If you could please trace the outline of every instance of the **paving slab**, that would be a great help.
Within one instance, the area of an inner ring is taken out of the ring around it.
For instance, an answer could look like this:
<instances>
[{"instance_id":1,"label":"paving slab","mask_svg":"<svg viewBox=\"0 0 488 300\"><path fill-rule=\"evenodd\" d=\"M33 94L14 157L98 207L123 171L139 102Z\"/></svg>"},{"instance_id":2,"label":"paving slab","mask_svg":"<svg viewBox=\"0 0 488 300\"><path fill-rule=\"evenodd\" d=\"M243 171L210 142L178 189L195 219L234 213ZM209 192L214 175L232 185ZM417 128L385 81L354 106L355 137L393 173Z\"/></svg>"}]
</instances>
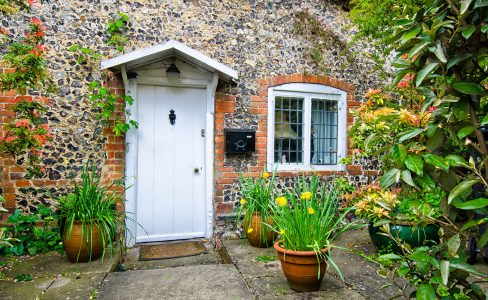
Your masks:
<instances>
[{"instance_id":1,"label":"paving slab","mask_svg":"<svg viewBox=\"0 0 488 300\"><path fill-rule=\"evenodd\" d=\"M103 261L100 259L92 262L82 263L73 263L69 262L66 255L62 255L57 252L50 252L45 254L41 254L31 257L25 257L14 264L13 267L5 271L5 275L10 278L14 278L19 274L30 274L34 277L45 277L54 276L62 274L108 273L117 262L119 256L116 251L113 257L109 254L104 257Z\"/></svg>"},{"instance_id":2,"label":"paving slab","mask_svg":"<svg viewBox=\"0 0 488 300\"><path fill-rule=\"evenodd\" d=\"M40 298L50 300L81 299L85 300L88 299L97 292L100 285L106 275L105 273L88 273L84 274L67 276L59 276L54 281Z\"/></svg>"},{"instance_id":3,"label":"paving slab","mask_svg":"<svg viewBox=\"0 0 488 300\"><path fill-rule=\"evenodd\" d=\"M47 288L56 280L55 276L50 278L35 278L31 281L23 282L15 282L12 280L0 280L0 289L1 293L0 298L4 300L34 299L36 299L41 295L43 291Z\"/></svg>"},{"instance_id":4,"label":"paving slab","mask_svg":"<svg viewBox=\"0 0 488 300\"><path fill-rule=\"evenodd\" d=\"M226 299L254 299L254 296L241 277L238 271L233 265L226 264L219 264L215 265L184 266L180 267L148 270L137 270L126 272L110 273L105 279L100 289L97 299L190 299Z\"/></svg>"}]
</instances>

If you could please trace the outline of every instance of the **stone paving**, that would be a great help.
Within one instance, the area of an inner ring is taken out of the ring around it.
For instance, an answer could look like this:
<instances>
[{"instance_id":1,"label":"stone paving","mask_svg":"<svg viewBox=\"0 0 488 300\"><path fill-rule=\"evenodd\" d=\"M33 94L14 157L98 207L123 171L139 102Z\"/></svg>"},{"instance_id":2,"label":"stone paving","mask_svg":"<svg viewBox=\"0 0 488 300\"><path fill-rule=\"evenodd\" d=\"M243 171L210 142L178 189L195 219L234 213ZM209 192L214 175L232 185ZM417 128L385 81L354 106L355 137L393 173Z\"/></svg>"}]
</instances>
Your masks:
<instances>
[{"instance_id":1,"label":"stone paving","mask_svg":"<svg viewBox=\"0 0 488 300\"><path fill-rule=\"evenodd\" d=\"M31 257L17 258L13 259L12 266L3 271L4 276L0 282L0 299L11 300L38 299L88 299L95 294L104 278L118 263L120 256L119 251L116 251L114 256L106 255L103 261L99 260L93 262L74 264L68 261L66 256L62 256L56 252L52 252ZM18 274L27 274L32 275L33 280L24 282L15 282L14 279Z\"/></svg>"},{"instance_id":2,"label":"stone paving","mask_svg":"<svg viewBox=\"0 0 488 300\"><path fill-rule=\"evenodd\" d=\"M250 247L245 240L231 239L223 241L225 251L232 263L224 264L219 252L215 251L210 243L204 243L209 253L196 256L164 260L138 261L139 247L129 249L122 265L116 268L125 272L113 272L119 261L117 256L85 264L72 264L56 252L18 260L12 268L3 271L4 277L0 282L0 299L111 299L349 299L388 299L398 293L393 287L382 288L388 281L376 274L377 266L363 257L374 254L374 248L370 241L366 230L349 231L338 241L333 252L333 259L342 271L344 282L336 271L329 267L319 292L310 293L296 293L289 288L273 248L261 249ZM19 274L31 274L34 280L26 282L14 282L13 278ZM488 272L487 264L481 264L481 271ZM348 248L348 252L338 247ZM356 253L363 253L362 257Z\"/></svg>"}]
</instances>

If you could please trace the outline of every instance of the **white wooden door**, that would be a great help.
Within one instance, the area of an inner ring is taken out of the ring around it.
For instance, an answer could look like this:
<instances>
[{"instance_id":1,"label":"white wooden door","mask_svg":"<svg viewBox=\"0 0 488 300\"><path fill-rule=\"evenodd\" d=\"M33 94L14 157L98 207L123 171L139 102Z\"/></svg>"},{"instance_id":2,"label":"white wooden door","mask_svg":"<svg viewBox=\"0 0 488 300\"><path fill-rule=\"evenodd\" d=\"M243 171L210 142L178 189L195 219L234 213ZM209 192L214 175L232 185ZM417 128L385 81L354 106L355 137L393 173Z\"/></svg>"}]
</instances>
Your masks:
<instances>
[{"instance_id":1,"label":"white wooden door","mask_svg":"<svg viewBox=\"0 0 488 300\"><path fill-rule=\"evenodd\" d=\"M139 123L138 136L138 154L136 183L137 195L136 220L144 229L137 227L136 242L147 242L205 237L206 220L205 193L205 139L204 134L206 106L206 89L137 85L137 119ZM174 124L170 123L169 113L172 109L176 118Z\"/></svg>"}]
</instances>

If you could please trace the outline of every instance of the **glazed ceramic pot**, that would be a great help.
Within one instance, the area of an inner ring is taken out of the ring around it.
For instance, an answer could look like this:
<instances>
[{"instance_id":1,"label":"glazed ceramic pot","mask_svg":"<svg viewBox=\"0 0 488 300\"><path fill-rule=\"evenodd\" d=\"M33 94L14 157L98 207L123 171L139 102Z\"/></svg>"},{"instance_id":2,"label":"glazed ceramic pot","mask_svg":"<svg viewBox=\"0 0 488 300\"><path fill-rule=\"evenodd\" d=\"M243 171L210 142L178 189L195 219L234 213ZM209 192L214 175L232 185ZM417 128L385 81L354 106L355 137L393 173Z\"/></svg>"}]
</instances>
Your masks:
<instances>
[{"instance_id":1,"label":"glazed ceramic pot","mask_svg":"<svg viewBox=\"0 0 488 300\"><path fill-rule=\"evenodd\" d=\"M243 224L243 229L246 234L249 244L254 247L262 248L266 248L272 246L274 241L277 237L277 233L272 230L267 226L262 223L262 219L260 213L253 213L253 214L249 223L246 219ZM268 218L267 223L272 225L272 220ZM251 232L247 232L249 228L253 228Z\"/></svg>"},{"instance_id":2,"label":"glazed ceramic pot","mask_svg":"<svg viewBox=\"0 0 488 300\"><path fill-rule=\"evenodd\" d=\"M327 263L324 257L318 258L316 253L313 251L301 251L287 250L280 245L281 241L274 242L274 249L276 250L281 263L281 267L291 289L300 292L308 292L317 291L320 289L321 283L326 271ZM323 248L322 252L325 254L328 250Z\"/></svg>"},{"instance_id":3,"label":"glazed ceramic pot","mask_svg":"<svg viewBox=\"0 0 488 300\"><path fill-rule=\"evenodd\" d=\"M435 242L439 242L439 237L438 232L440 227L436 224L429 224L425 227L417 226L414 230L414 225L406 223L396 224L389 223L390 231L392 235L409 244L413 248ZM380 227L374 227L372 223L370 223L368 228L369 234L373 243L378 250L391 248L396 253L402 252L400 248L390 237L380 234L382 232Z\"/></svg>"},{"instance_id":4,"label":"glazed ceramic pot","mask_svg":"<svg viewBox=\"0 0 488 300\"><path fill-rule=\"evenodd\" d=\"M98 228L95 224L91 224L83 226L80 221L74 221L71 232L69 234L69 225L65 223L64 238L63 236L64 249L70 262L82 263L83 262L93 261L99 258L103 252L103 243L102 236ZM91 231L91 237L89 236Z\"/></svg>"}]
</instances>

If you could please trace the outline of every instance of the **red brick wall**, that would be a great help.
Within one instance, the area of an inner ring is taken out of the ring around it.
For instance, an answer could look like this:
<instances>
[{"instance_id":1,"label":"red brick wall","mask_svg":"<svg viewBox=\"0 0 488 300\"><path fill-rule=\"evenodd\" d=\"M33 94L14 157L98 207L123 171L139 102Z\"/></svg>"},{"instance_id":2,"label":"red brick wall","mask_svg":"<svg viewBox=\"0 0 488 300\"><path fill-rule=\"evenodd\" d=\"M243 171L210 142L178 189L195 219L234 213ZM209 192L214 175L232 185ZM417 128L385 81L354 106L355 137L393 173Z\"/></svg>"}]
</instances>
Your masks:
<instances>
[{"instance_id":1,"label":"red brick wall","mask_svg":"<svg viewBox=\"0 0 488 300\"><path fill-rule=\"evenodd\" d=\"M258 160L258 165L248 167L246 174L248 176L260 176L267 162L267 132L268 88L288 83L304 83L319 84L329 86L340 89L347 92L347 121L350 125L353 121L353 117L350 112L350 109L360 106L360 102L355 100L355 87L337 79L326 76L321 76L297 74L291 74L265 78L259 80L259 94L250 98L250 106L249 113L258 116L258 128L256 131L256 153ZM216 210L217 215L224 215L232 212L234 208L233 202L223 202L225 186L232 184L238 178L239 174L232 166L225 166L224 161L225 151L224 122L225 114L234 113L236 97L235 96L218 93L216 97L215 130L215 142L216 176L215 180ZM373 176L378 175L378 171L364 171L360 165L349 165L345 171L314 171L313 173L320 175L362 175ZM277 172L277 177L295 176L303 174L311 176L312 172L286 172ZM347 154L351 154L349 148Z\"/></svg>"},{"instance_id":2,"label":"red brick wall","mask_svg":"<svg viewBox=\"0 0 488 300\"><path fill-rule=\"evenodd\" d=\"M14 160L10 157L0 153L0 193L4 196L5 200L3 206L11 212L16 208L19 196L18 189L31 187L36 188L64 188L73 186L73 181L63 178L56 180L50 180L46 175L44 178L28 179L24 178L25 173L23 168L15 165ZM102 168L105 183L111 180L123 177L125 172L125 136L116 137L110 129L106 128L102 131L106 141L103 147L104 152L100 154L100 157L105 157L105 163ZM33 96L18 95L12 91L7 92L0 92L0 140L6 134L3 125L10 120L15 115L9 109L13 102L20 97L27 98L33 98ZM118 95L124 95L124 90L122 80L110 73L104 84ZM117 111L118 116L123 114L124 109L122 99L119 99L120 106ZM5 220L9 216L6 214L0 214L0 222ZM8 69L3 72L10 72ZM50 124L51 130L53 125Z\"/></svg>"}]
</instances>

